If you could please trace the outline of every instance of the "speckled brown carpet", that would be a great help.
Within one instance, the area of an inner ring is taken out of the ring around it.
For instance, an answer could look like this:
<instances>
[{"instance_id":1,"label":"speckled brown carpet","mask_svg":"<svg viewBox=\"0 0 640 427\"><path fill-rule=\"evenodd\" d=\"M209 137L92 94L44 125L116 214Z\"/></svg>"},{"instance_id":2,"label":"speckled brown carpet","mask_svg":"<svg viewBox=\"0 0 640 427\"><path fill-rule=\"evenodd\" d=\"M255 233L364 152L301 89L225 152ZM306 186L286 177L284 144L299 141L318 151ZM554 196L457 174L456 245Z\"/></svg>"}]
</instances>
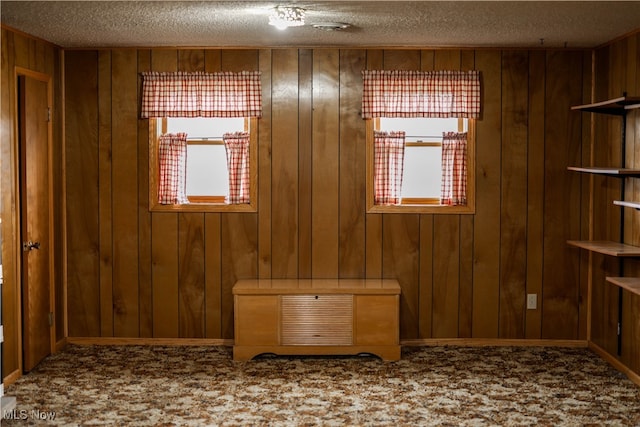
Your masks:
<instances>
[{"instance_id":1,"label":"speckled brown carpet","mask_svg":"<svg viewBox=\"0 0 640 427\"><path fill-rule=\"evenodd\" d=\"M90 346L69 345L65 350L46 359L35 369L7 388L6 395L17 397L17 408L3 420L2 425L233 426L420 426L439 425L462 426L576 426L593 425L640 426L640 388L587 349L519 347L404 347L402 361L384 362L372 357L267 357L247 362L232 362L230 347Z\"/></svg>"}]
</instances>

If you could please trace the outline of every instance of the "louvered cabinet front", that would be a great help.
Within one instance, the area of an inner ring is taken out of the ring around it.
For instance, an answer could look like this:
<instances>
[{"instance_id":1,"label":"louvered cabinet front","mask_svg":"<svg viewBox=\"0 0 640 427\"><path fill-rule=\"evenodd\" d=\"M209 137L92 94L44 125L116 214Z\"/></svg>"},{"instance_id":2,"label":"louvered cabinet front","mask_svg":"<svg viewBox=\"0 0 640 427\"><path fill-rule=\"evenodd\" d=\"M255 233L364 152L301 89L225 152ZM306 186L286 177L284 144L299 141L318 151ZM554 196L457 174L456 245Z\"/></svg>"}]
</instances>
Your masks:
<instances>
[{"instance_id":1,"label":"louvered cabinet front","mask_svg":"<svg viewBox=\"0 0 640 427\"><path fill-rule=\"evenodd\" d=\"M281 300L281 345L351 345L353 341L353 295L282 295Z\"/></svg>"}]
</instances>

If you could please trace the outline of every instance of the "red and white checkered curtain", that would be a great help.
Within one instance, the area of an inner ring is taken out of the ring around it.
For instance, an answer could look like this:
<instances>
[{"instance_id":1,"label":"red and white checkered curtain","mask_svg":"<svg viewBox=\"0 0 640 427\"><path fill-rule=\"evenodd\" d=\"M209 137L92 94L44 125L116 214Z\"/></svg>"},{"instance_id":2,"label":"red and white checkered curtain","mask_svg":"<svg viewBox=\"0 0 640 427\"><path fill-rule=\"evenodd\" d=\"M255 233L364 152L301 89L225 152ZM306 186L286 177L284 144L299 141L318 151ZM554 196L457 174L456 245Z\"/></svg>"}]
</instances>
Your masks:
<instances>
[{"instance_id":1,"label":"red and white checkered curtain","mask_svg":"<svg viewBox=\"0 0 640 427\"><path fill-rule=\"evenodd\" d=\"M196 72L176 72L172 73L156 72L142 72L143 79L141 118L160 117L262 117L260 71L244 71L239 73L227 72L214 73Z\"/></svg>"},{"instance_id":2,"label":"red and white checkered curtain","mask_svg":"<svg viewBox=\"0 0 640 427\"><path fill-rule=\"evenodd\" d=\"M159 167L158 200L159 204L179 204L188 203L186 192L186 171L187 149L187 133L179 133L175 134L164 134L159 137L159 151L158 155Z\"/></svg>"},{"instance_id":3,"label":"red and white checkered curtain","mask_svg":"<svg viewBox=\"0 0 640 427\"><path fill-rule=\"evenodd\" d=\"M443 118L457 117L462 118L478 118L480 111L480 77L478 71L428 71L376 70L363 70L363 79L362 118L367 119L377 117L420 117Z\"/></svg>"},{"instance_id":4,"label":"red and white checkered curtain","mask_svg":"<svg viewBox=\"0 0 640 427\"><path fill-rule=\"evenodd\" d=\"M448 132L443 134L442 149L442 170L441 191L440 204L445 205L467 205L467 133Z\"/></svg>"},{"instance_id":5,"label":"red and white checkered curtain","mask_svg":"<svg viewBox=\"0 0 640 427\"><path fill-rule=\"evenodd\" d=\"M229 174L229 193L225 199L225 203L230 204L246 204L250 203L250 195L249 191L250 177L249 173L250 169L249 164L249 146L250 138L248 132L237 132L233 133L227 133L223 135L223 140L226 152L228 172Z\"/></svg>"},{"instance_id":6,"label":"red and white checkered curtain","mask_svg":"<svg viewBox=\"0 0 640 427\"><path fill-rule=\"evenodd\" d=\"M405 143L405 131L392 132L374 131L374 204L379 205L395 205L400 204L404 161Z\"/></svg>"}]
</instances>

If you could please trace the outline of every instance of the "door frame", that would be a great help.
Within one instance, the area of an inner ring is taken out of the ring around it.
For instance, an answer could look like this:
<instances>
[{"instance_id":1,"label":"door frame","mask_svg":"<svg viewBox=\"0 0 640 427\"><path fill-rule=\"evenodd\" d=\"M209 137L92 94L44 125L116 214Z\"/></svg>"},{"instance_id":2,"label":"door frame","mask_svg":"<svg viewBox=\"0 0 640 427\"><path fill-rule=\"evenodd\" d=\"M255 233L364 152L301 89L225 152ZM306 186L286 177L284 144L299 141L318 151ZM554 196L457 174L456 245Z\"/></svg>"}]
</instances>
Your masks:
<instances>
[{"instance_id":1,"label":"door frame","mask_svg":"<svg viewBox=\"0 0 640 427\"><path fill-rule=\"evenodd\" d=\"M47 243L50 249L48 258L49 282L49 309L53 315L53 324L50 328L50 350L53 354L56 349L55 325L57 320L55 316L55 273L54 262L55 236L53 202L53 121L54 116L53 105L53 81L51 75L16 66L14 73L14 123L13 153L14 153L15 210L14 214L16 219L12 225L13 230L16 265L14 270L17 286L15 295L17 338L18 361L19 373L22 374L24 366L23 356L23 322L22 297L23 283L22 260L23 256L22 241L22 183L21 176L22 172L20 139L19 84L19 77L24 76L47 83L47 101L50 111L50 115L47 125L47 144L48 214L49 237Z\"/></svg>"}]
</instances>

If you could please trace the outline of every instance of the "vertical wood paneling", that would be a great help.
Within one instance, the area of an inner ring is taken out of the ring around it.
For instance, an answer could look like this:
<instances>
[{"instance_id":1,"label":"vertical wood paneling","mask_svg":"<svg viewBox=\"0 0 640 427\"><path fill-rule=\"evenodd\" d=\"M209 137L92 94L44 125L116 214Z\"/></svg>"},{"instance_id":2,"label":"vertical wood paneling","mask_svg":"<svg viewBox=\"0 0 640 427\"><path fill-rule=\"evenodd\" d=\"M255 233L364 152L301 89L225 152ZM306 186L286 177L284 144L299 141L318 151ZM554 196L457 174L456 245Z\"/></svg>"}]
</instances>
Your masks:
<instances>
[{"instance_id":1,"label":"vertical wood paneling","mask_svg":"<svg viewBox=\"0 0 640 427\"><path fill-rule=\"evenodd\" d=\"M205 240L204 244L205 252L205 263L204 267L205 281L205 334L206 338L222 338L222 327L221 320L222 316L221 283L221 223L220 214L216 213L206 213L204 217L205 225Z\"/></svg>"},{"instance_id":2,"label":"vertical wood paneling","mask_svg":"<svg viewBox=\"0 0 640 427\"><path fill-rule=\"evenodd\" d=\"M213 73L221 71L221 50L217 49L208 49L204 51L204 71Z\"/></svg>"},{"instance_id":3,"label":"vertical wood paneling","mask_svg":"<svg viewBox=\"0 0 640 427\"><path fill-rule=\"evenodd\" d=\"M473 303L473 246L474 224L474 215L460 215L460 242L459 285L459 315L458 336L461 338L471 338L473 329L473 319L472 315ZM470 50L465 50L461 52L461 59L460 68L463 70L472 70L476 69L475 62L475 52Z\"/></svg>"},{"instance_id":4,"label":"vertical wood paneling","mask_svg":"<svg viewBox=\"0 0 640 427\"><path fill-rule=\"evenodd\" d=\"M258 174L260 178L258 184L258 273L258 278L272 278L272 227L271 223L272 215L272 190L271 175L272 165L271 161L272 121L272 85L271 81L272 75L272 50L264 49L259 51L259 66L261 73L262 97L262 117L258 122Z\"/></svg>"},{"instance_id":5,"label":"vertical wood paneling","mask_svg":"<svg viewBox=\"0 0 640 427\"><path fill-rule=\"evenodd\" d=\"M151 215L149 209L149 128L147 120L138 120L138 241L139 270L138 274L139 292L139 332L141 337L153 337L153 313L151 257ZM138 53L138 72L151 71L151 52L147 49L140 49ZM141 93L142 78L138 78L138 93Z\"/></svg>"},{"instance_id":6,"label":"vertical wood paneling","mask_svg":"<svg viewBox=\"0 0 640 427\"><path fill-rule=\"evenodd\" d=\"M577 338L578 328L578 272L579 258L574 250L567 248L566 241L580 236L580 211L574 208L580 204L579 177L567 171L567 164L577 164L581 159L580 119L570 109L570 105L578 105L582 98L582 80L573 76L582 67L582 59L580 54L566 52L548 52L547 57L545 127L545 187L544 248L545 260L543 267L544 290L542 300L542 337L549 339L564 337Z\"/></svg>"},{"instance_id":7,"label":"vertical wood paneling","mask_svg":"<svg viewBox=\"0 0 640 427\"><path fill-rule=\"evenodd\" d=\"M99 97L98 101L99 125L98 132L99 154L98 164L99 170L99 212L100 246L99 250L100 256L100 296L101 336L113 336L113 240L112 201L112 136L111 132L112 126L111 86L112 82L111 51L99 51L98 56L98 91Z\"/></svg>"},{"instance_id":8,"label":"vertical wood paneling","mask_svg":"<svg viewBox=\"0 0 640 427\"><path fill-rule=\"evenodd\" d=\"M66 168L67 223L71 225L67 229L67 282L68 330L69 336L100 336L101 330L100 326L99 225L98 209L99 201L99 184L98 97L98 61L96 52L86 51L74 51L65 53L65 61Z\"/></svg>"},{"instance_id":9,"label":"vertical wood paneling","mask_svg":"<svg viewBox=\"0 0 640 427\"><path fill-rule=\"evenodd\" d=\"M221 239L222 306L221 321L222 338L233 339L233 304L232 287L238 279L256 277L257 273L257 226L256 215L232 213L222 216Z\"/></svg>"},{"instance_id":10,"label":"vertical wood paneling","mask_svg":"<svg viewBox=\"0 0 640 427\"><path fill-rule=\"evenodd\" d=\"M638 374L640 374L640 296L623 290L623 301L622 310L623 314L622 323L622 338L621 359L624 364Z\"/></svg>"},{"instance_id":11,"label":"vertical wood paneling","mask_svg":"<svg viewBox=\"0 0 640 427\"><path fill-rule=\"evenodd\" d=\"M179 49L178 52L178 67L179 71L193 72L194 71L204 71L205 64L205 60L204 51L201 49Z\"/></svg>"},{"instance_id":12,"label":"vertical wood paneling","mask_svg":"<svg viewBox=\"0 0 640 427\"><path fill-rule=\"evenodd\" d=\"M433 219L433 303L432 312L433 324L432 329L435 338L458 337L459 322L460 250L460 215L435 215ZM449 69L460 69L460 50L440 50L435 52L434 61L434 69L438 70Z\"/></svg>"},{"instance_id":13,"label":"vertical wood paneling","mask_svg":"<svg viewBox=\"0 0 640 427\"><path fill-rule=\"evenodd\" d=\"M127 229L136 235L140 306L139 335L145 337L144 318L153 328L153 336L233 338L231 287L239 277L395 277L402 285L401 338L454 337L546 337L541 331L542 317L564 316L565 306L547 302L549 282L558 294L576 307L578 303L577 278L568 273L560 290L559 281L543 274L551 265L539 239L560 233L556 224L573 231L567 221L580 221L565 212L558 218L542 185L551 178L550 171L565 171L572 151L579 151L578 133L569 119L568 141L558 118L550 124L549 117L568 112L574 97L581 98L581 82L571 85L567 69L583 63L569 53L530 52L438 50L281 49L277 50L160 49L135 51L138 70L262 70L264 114L259 124L259 212L255 214L148 213L145 193L148 157L146 121L136 123L135 173L139 184L134 190L137 218ZM360 70L365 67L372 69L480 69L483 81L483 111L477 124L476 215L367 214L361 202L364 198L364 122L360 118ZM99 94L95 99L105 103L132 74L113 70L110 89L84 89ZM111 195L104 178L94 200L113 201L114 227L110 244L116 247L115 200L119 195L113 174ZM527 292L538 293L546 311L524 312L523 306ZM545 142L566 152L564 158L545 162ZM567 176L560 186L568 194L579 193L580 183ZM94 157L95 174L117 168ZM129 132L112 117L112 144L116 143L115 132ZM145 263L150 265L148 291L144 290ZM576 337L575 328L557 333L564 338ZM565 235L560 236L555 253L564 250ZM109 236L101 215L97 230ZM152 302L147 312L143 312L143 294ZM102 57L121 55L123 51L105 51ZM97 307L109 304L101 297ZM137 114L137 94L132 108ZM103 154L95 145L95 156ZM92 66L98 68L97 55Z\"/></svg>"},{"instance_id":14,"label":"vertical wood paneling","mask_svg":"<svg viewBox=\"0 0 640 427\"><path fill-rule=\"evenodd\" d=\"M527 51L509 51L502 54L502 135L501 220L501 233L500 249L501 257L500 274L500 298L499 337L504 338L524 338L525 327L526 263L527 236L526 232L527 208L527 172L528 78L529 65Z\"/></svg>"},{"instance_id":15,"label":"vertical wood paneling","mask_svg":"<svg viewBox=\"0 0 640 427\"><path fill-rule=\"evenodd\" d=\"M365 273L367 278L382 277L382 214L366 214L365 220L366 238L366 260ZM367 50L366 57L366 65L367 69L383 69L383 59L384 51L380 50Z\"/></svg>"},{"instance_id":16,"label":"vertical wood paneling","mask_svg":"<svg viewBox=\"0 0 640 427\"><path fill-rule=\"evenodd\" d=\"M400 336L407 339L418 338L419 315L418 296L419 265L420 229L419 215L397 215L391 214L384 216L382 236L383 246L383 278L396 278L401 286L400 311Z\"/></svg>"},{"instance_id":17,"label":"vertical wood paneling","mask_svg":"<svg viewBox=\"0 0 640 427\"><path fill-rule=\"evenodd\" d=\"M176 213L162 213L156 212L151 214L151 254L153 325L153 337L179 337L179 281L178 236L178 218ZM174 49L153 49L151 53L151 70L162 72L177 71L178 63L178 52Z\"/></svg>"},{"instance_id":18,"label":"vertical wood paneling","mask_svg":"<svg viewBox=\"0 0 640 427\"><path fill-rule=\"evenodd\" d=\"M205 230L203 213L179 213L178 220L179 275L178 279L179 287L179 302L178 306L179 320L179 336L187 338L203 338L205 334L205 253Z\"/></svg>"},{"instance_id":19,"label":"vertical wood paneling","mask_svg":"<svg viewBox=\"0 0 640 427\"><path fill-rule=\"evenodd\" d=\"M204 297L205 311L205 334L206 338L222 338L222 281L221 248L222 241L221 234L221 217L220 213L204 213L204 234L205 238L204 245L204 256L205 263L204 267L205 293ZM222 68L221 64L222 60L221 50L215 49L209 49L204 51L204 68L206 72L220 72ZM260 168L265 163L260 160Z\"/></svg>"},{"instance_id":20,"label":"vertical wood paneling","mask_svg":"<svg viewBox=\"0 0 640 427\"><path fill-rule=\"evenodd\" d=\"M605 311L605 296L604 276L602 264L603 256L598 254L591 254L591 265L594 266L590 279L592 283L591 288L591 339L603 348L607 348L604 341L607 334L604 321ZM590 177L591 205L590 231L593 239L606 239L606 226L604 210L606 203L603 194L604 177L595 176ZM590 114L588 118L584 116L583 120L588 120L592 133L590 137L591 158L589 164L595 164L595 158L599 164L603 164L607 161L606 150L606 144L602 143L606 138L603 125L605 117L595 114ZM593 79L595 83L593 87L593 101L607 99L608 95L607 85L598 82L608 82L608 49L599 49L594 52Z\"/></svg>"},{"instance_id":21,"label":"vertical wood paneling","mask_svg":"<svg viewBox=\"0 0 640 427\"><path fill-rule=\"evenodd\" d=\"M278 278L296 278L298 273L298 196L299 192L298 185L298 97L298 51L291 49L285 50L274 50L272 56L272 93L278 95L273 97L272 108L271 144L272 150L271 199L276 212L271 216L272 242L276 242L272 247L272 276Z\"/></svg>"},{"instance_id":22,"label":"vertical wood paneling","mask_svg":"<svg viewBox=\"0 0 640 427\"><path fill-rule=\"evenodd\" d=\"M1 244L3 269L2 304L2 319L4 338L2 361L2 373L6 375L18 371L20 364L19 357L21 344L19 339L20 323L19 313L20 293L16 245L8 243L16 239L18 223L15 214L18 189L15 180L18 171L15 170L15 160L18 155L14 149L15 131L13 123L16 115L14 94L15 80L14 76L15 54L14 33L0 27L0 90L3 95L0 99L0 189L0 214L3 218L0 228L5 243Z\"/></svg>"},{"instance_id":23,"label":"vertical wood paneling","mask_svg":"<svg viewBox=\"0 0 640 427\"><path fill-rule=\"evenodd\" d=\"M242 214L234 213L221 216L221 259L222 267L221 272L222 276L221 287L221 305L222 309L221 320L222 338L233 338L233 303L232 288L236 280L240 278L251 278L256 277L258 264L258 221L257 214ZM221 62L222 70L237 72L245 70L250 71L259 70L258 62L259 54L258 50L224 50L221 55Z\"/></svg>"},{"instance_id":24,"label":"vertical wood paneling","mask_svg":"<svg viewBox=\"0 0 640 427\"><path fill-rule=\"evenodd\" d=\"M434 223L433 219L434 215L420 215L420 225L419 223L420 235L419 270L419 283L418 318L419 322L418 327L418 338L432 338L433 334L433 310L433 236L434 232L433 227Z\"/></svg>"},{"instance_id":25,"label":"vertical wood paneling","mask_svg":"<svg viewBox=\"0 0 640 427\"><path fill-rule=\"evenodd\" d=\"M382 273L385 278L397 278L401 286L400 309L400 336L407 338L417 338L419 333L418 328L419 311L420 247L420 216L416 214L384 214L382 226ZM420 69L421 51L417 50L385 50L383 58L384 69ZM435 330L438 326L435 321L431 328Z\"/></svg>"},{"instance_id":26,"label":"vertical wood paneling","mask_svg":"<svg viewBox=\"0 0 640 427\"><path fill-rule=\"evenodd\" d=\"M112 176L112 195L113 205L112 209L113 231L113 284L114 336L136 337L139 333L138 267L137 198L137 60L136 50L113 50L112 55L112 120L119 124L112 129L112 167L115 172Z\"/></svg>"},{"instance_id":27,"label":"vertical wood paneling","mask_svg":"<svg viewBox=\"0 0 640 427\"><path fill-rule=\"evenodd\" d=\"M256 71L259 69L258 62L259 55L257 50L249 49L241 49L239 50L231 49L221 51L221 70L224 71L236 72L247 71Z\"/></svg>"},{"instance_id":28,"label":"vertical wood paneling","mask_svg":"<svg viewBox=\"0 0 640 427\"><path fill-rule=\"evenodd\" d=\"M540 305L542 293L543 233L544 193L544 119L545 97L544 89L545 85L545 53L540 51L530 51L529 56L529 68L528 125L527 168L527 197L526 204L527 208L526 275L526 294L537 294L538 306L536 310L526 310L525 333L525 338L532 339L539 339L541 331L541 310Z\"/></svg>"},{"instance_id":29,"label":"vertical wood paneling","mask_svg":"<svg viewBox=\"0 0 640 427\"><path fill-rule=\"evenodd\" d=\"M65 197L64 164L63 117L64 113L63 96L64 83L62 76L62 50L51 46L47 51L47 73L51 75L53 79L54 102L53 109L53 147L52 151L53 161L53 183L54 193L60 196L54 198L54 243L56 248L54 258L55 307L54 311L55 335L56 343L66 338L66 284L64 264L66 260L64 247L66 240L66 230L62 225L64 221Z\"/></svg>"},{"instance_id":30,"label":"vertical wood paneling","mask_svg":"<svg viewBox=\"0 0 640 427\"><path fill-rule=\"evenodd\" d=\"M500 205L501 119L501 51L477 51L476 56L476 68L482 71L483 89L482 118L477 122L476 179L476 211L474 226L473 322L473 338L494 338L498 336L499 315L499 276L500 254L497 244L500 240Z\"/></svg>"},{"instance_id":31,"label":"vertical wood paneling","mask_svg":"<svg viewBox=\"0 0 640 427\"><path fill-rule=\"evenodd\" d=\"M299 63L298 88L299 95L298 106L298 172L298 186L299 190L298 221L299 227L298 231L299 249L298 273L301 278L310 278L312 274L311 266L312 258L312 175L313 93L313 51L309 49L300 49L298 59Z\"/></svg>"},{"instance_id":32,"label":"vertical wood paneling","mask_svg":"<svg viewBox=\"0 0 640 427\"><path fill-rule=\"evenodd\" d=\"M418 309L419 316L418 335L419 338L433 338L433 314L434 264L434 214L424 214L420 216L420 247ZM434 69L435 50L421 50L420 67L421 71L430 71Z\"/></svg>"},{"instance_id":33,"label":"vertical wood paneling","mask_svg":"<svg viewBox=\"0 0 640 427\"><path fill-rule=\"evenodd\" d=\"M579 277L579 329L578 336L582 339L590 340L591 334L591 301L590 296L592 283L591 278L593 253L584 250L580 252ZM592 222L590 216L592 209L592 185L594 176L590 174L579 174L581 179L581 201L580 206L581 228L581 239L588 240L593 238ZM592 136L592 124L587 114L580 114L581 128L581 161L584 166L594 164L591 140ZM593 70L592 66L593 56L592 52L587 51L582 53L583 71L582 88L582 100L591 100L593 93ZM541 315L537 318L541 320Z\"/></svg>"},{"instance_id":34,"label":"vertical wood paneling","mask_svg":"<svg viewBox=\"0 0 640 427\"><path fill-rule=\"evenodd\" d=\"M179 318L178 299L179 291L178 280L179 276L178 255L178 219L175 213L154 213L152 217L152 248L152 270L153 296L152 300L153 312L153 337L168 338L179 336Z\"/></svg>"},{"instance_id":35,"label":"vertical wood paneling","mask_svg":"<svg viewBox=\"0 0 640 427\"><path fill-rule=\"evenodd\" d=\"M339 58L338 49L313 50L313 124L312 161L312 260L311 264L312 277L329 278L338 276L339 220L338 204L339 200L339 112L339 76L338 72Z\"/></svg>"},{"instance_id":36,"label":"vertical wood paneling","mask_svg":"<svg viewBox=\"0 0 640 427\"><path fill-rule=\"evenodd\" d=\"M179 288L178 312L179 316L179 336L187 338L203 338L205 333L205 236L204 213L185 213L178 214L178 240L179 262L179 274L178 278ZM198 71L204 71L205 65L205 54L203 49L183 49L178 51L177 67L179 71L191 72Z\"/></svg>"},{"instance_id":37,"label":"vertical wood paneling","mask_svg":"<svg viewBox=\"0 0 640 427\"><path fill-rule=\"evenodd\" d=\"M365 250L366 246L365 233L365 191L366 185L365 178L365 123L359 114L361 108L362 78L361 72L365 66L365 53L361 50L341 50L340 55L340 110L339 115L340 119L339 184L340 182L339 197L340 208L339 215L339 278L363 278L365 273Z\"/></svg>"},{"instance_id":38,"label":"vertical wood paneling","mask_svg":"<svg viewBox=\"0 0 640 427\"><path fill-rule=\"evenodd\" d=\"M459 215L438 215L434 217L433 234L433 284L432 329L434 338L446 338L457 337L458 333L459 272L460 240Z\"/></svg>"},{"instance_id":39,"label":"vertical wood paneling","mask_svg":"<svg viewBox=\"0 0 640 427\"><path fill-rule=\"evenodd\" d=\"M640 152L637 148L640 144L640 113L637 111L633 111L628 114L627 121L627 161L634 167L640 166ZM629 42L628 62L630 69L628 73L629 77L629 94L635 94L640 93L640 34L637 34L630 38ZM635 210L631 212L632 222L629 241L636 245L640 243L640 212ZM632 197L640 193L640 183L637 179L632 181Z\"/></svg>"}]
</instances>

